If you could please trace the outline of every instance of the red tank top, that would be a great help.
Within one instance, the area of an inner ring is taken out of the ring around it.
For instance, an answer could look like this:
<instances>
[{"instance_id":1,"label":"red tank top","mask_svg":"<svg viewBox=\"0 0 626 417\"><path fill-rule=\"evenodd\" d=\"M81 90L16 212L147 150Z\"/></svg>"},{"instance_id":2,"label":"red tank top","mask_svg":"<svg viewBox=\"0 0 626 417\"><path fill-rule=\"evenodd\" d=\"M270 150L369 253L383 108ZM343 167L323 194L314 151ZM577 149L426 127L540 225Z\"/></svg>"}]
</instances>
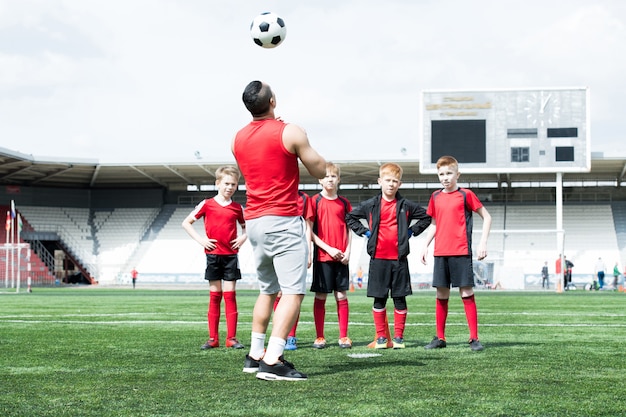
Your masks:
<instances>
[{"instance_id":1,"label":"red tank top","mask_svg":"<svg viewBox=\"0 0 626 417\"><path fill-rule=\"evenodd\" d=\"M286 123L273 119L267 119L251 122L236 134L233 147L234 155L245 181L247 201L244 213L245 219L252 219L267 215L288 216L297 216L301 215L297 208L299 176L298 157L286 149L281 139Z\"/></svg>"}]
</instances>

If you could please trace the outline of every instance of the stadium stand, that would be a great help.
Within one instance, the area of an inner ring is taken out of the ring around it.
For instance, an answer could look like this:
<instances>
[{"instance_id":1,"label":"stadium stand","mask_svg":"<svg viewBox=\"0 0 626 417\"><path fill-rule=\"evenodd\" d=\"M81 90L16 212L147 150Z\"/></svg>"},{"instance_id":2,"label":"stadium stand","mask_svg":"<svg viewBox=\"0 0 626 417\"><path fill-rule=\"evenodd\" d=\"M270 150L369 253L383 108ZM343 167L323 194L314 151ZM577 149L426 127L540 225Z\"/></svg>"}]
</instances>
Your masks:
<instances>
[{"instance_id":1,"label":"stadium stand","mask_svg":"<svg viewBox=\"0 0 626 417\"><path fill-rule=\"evenodd\" d=\"M77 208L21 206L19 211L32 229L30 236L33 242L44 240L49 241L59 241L71 251L77 262L85 267L91 275L97 276L102 282L114 282L126 262L134 252L138 245L139 240L159 212L158 208L121 208L105 210L93 210Z\"/></svg>"},{"instance_id":2,"label":"stadium stand","mask_svg":"<svg viewBox=\"0 0 626 417\"><path fill-rule=\"evenodd\" d=\"M88 162L79 164L53 161L40 162L31 157L0 149L0 201L6 206L13 199L24 221L21 241L30 244L32 276L41 271L35 285L55 285L57 281L95 283L113 285L127 283L132 267L139 269L139 282L202 283L205 261L203 251L185 232L181 225L182 220L203 197L215 195L206 185L213 183L215 169L223 164L198 162L185 164L109 165ZM463 174L461 185L475 190L493 217L492 233L489 239L489 257L482 263L475 264L486 288L499 280L504 288L536 288L541 267L547 260L552 271L557 254L554 174ZM622 186L626 171L626 161L622 159L591 158L591 172L563 174L563 205L564 253L575 263L574 279L582 283L591 281L595 261L599 255L611 266L617 259L622 267L626 258L626 190ZM342 193L355 205L380 192L376 180L379 161L336 161L342 165ZM401 192L406 197L423 205L427 204L430 195L439 185L433 176L419 174L419 161L398 161L405 170ZM429 283L432 265L424 266L417 260L422 237L411 238L412 254L409 261L414 283ZM360 266L366 271L368 260L362 239L355 238L350 266L353 272ZM240 262L245 282L255 283L249 242L240 251ZM313 195L320 185L301 169L303 190ZM475 215L474 240L480 239L481 218ZM234 197L237 202L246 203L243 187ZM7 264L7 258L0 255L0 276ZM82 279L69 281L76 274L82 275ZM202 232L202 221L194 225Z\"/></svg>"},{"instance_id":3,"label":"stadium stand","mask_svg":"<svg viewBox=\"0 0 626 417\"><path fill-rule=\"evenodd\" d=\"M17 278L17 273L10 277L5 272L9 265L17 264L17 257L21 256L19 271L20 278L26 277L30 276L33 283L41 285L54 285L55 278L49 265L51 260L47 263L39 257L32 247L28 248L28 255L22 251L11 251L6 245L0 252L0 269L4 274L3 281L8 282L10 278ZM9 230L3 227L0 231L0 242L10 242L10 237ZM0 212L5 213L9 212L9 206L0 206ZM23 228L30 228L30 225L23 219ZM26 243L22 238L18 243ZM29 272L27 262L30 262L30 270Z\"/></svg>"},{"instance_id":4,"label":"stadium stand","mask_svg":"<svg viewBox=\"0 0 626 417\"><path fill-rule=\"evenodd\" d=\"M182 221L191 212L192 206L167 205L162 208L122 208L102 210L93 210L74 208L21 206L21 214L35 232L54 232L69 246L74 248L77 258L94 268L93 273L100 283L127 283L129 270L136 266L145 282L202 282L205 260L203 250L185 232L181 225ZM509 288L520 287L512 282L523 282L524 276L537 274L544 261L549 261L551 268L556 257L556 225L554 204L519 204L486 204L493 218L491 235L489 241L489 262L506 264L505 280ZM618 233L626 237L626 204L572 204L564 206L565 252L575 264L576 275L584 277L593 273L593 266L598 255L608 260L619 259L625 245L618 245ZM239 256L245 283L254 283L254 271L250 245L246 243ZM430 267L422 266L418 258L421 238L412 239L411 270L415 276L429 275ZM360 238L355 237L352 267L361 266L367 268L368 259ZM474 215L474 241L479 241L482 219ZM199 233L203 233L203 221L193 223Z\"/></svg>"}]
</instances>

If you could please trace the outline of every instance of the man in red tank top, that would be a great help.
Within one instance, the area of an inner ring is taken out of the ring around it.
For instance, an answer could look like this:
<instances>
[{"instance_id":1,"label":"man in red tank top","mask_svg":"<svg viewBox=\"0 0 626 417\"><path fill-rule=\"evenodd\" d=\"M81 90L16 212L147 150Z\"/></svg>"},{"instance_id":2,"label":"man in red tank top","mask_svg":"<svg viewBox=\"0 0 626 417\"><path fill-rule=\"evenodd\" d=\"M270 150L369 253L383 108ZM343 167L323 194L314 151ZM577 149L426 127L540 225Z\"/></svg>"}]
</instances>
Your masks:
<instances>
[{"instance_id":1,"label":"man in red tank top","mask_svg":"<svg viewBox=\"0 0 626 417\"><path fill-rule=\"evenodd\" d=\"M252 245L260 290L253 312L250 350L244 361L244 372L257 373L258 379L298 381L307 379L306 375L296 370L292 364L284 360L283 354L288 334L297 319L306 289L306 280L308 253L305 224L297 205L299 178L298 159L302 162L311 175L321 180L326 174L326 161L311 146L305 131L299 126L283 122L275 117L276 98L268 84L253 80L245 89L241 99L254 119L236 134L232 143L232 151L245 180L247 201L244 213L249 241ZM280 290L283 294L274 313L271 335L265 349L266 332L272 313L274 301Z\"/></svg>"}]
</instances>

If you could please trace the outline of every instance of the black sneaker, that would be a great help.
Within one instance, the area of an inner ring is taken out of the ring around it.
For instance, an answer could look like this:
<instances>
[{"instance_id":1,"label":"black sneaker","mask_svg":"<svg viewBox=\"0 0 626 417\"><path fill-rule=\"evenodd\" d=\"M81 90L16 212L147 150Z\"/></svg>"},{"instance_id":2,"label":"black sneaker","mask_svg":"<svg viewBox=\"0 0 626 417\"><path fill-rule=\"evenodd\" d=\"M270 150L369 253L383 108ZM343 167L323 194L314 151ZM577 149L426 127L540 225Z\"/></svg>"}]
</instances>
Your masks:
<instances>
[{"instance_id":1,"label":"black sneaker","mask_svg":"<svg viewBox=\"0 0 626 417\"><path fill-rule=\"evenodd\" d=\"M248 355L246 355L244 362L243 373L254 373L258 372L261 359L258 360L254 359ZM279 356L279 360L283 362L284 365L294 368L293 364L285 360L283 355Z\"/></svg>"},{"instance_id":2,"label":"black sneaker","mask_svg":"<svg viewBox=\"0 0 626 417\"><path fill-rule=\"evenodd\" d=\"M293 381L300 381L307 380L307 376L304 374L296 370L293 364L285 360L281 357L277 363L273 365L266 364L263 360L259 361L259 365L258 372L256 376L257 378L270 381L276 380Z\"/></svg>"},{"instance_id":3,"label":"black sneaker","mask_svg":"<svg viewBox=\"0 0 626 417\"><path fill-rule=\"evenodd\" d=\"M484 349L483 345L480 343L478 339L470 339L468 343L469 343L471 350L476 351L480 351Z\"/></svg>"},{"instance_id":4,"label":"black sneaker","mask_svg":"<svg viewBox=\"0 0 626 417\"><path fill-rule=\"evenodd\" d=\"M431 342L425 346L424 345L424 349L426 349L445 348L447 346L446 341L435 336Z\"/></svg>"},{"instance_id":5,"label":"black sneaker","mask_svg":"<svg viewBox=\"0 0 626 417\"><path fill-rule=\"evenodd\" d=\"M259 369L259 364L260 360L257 360L252 358L248 355L246 355L244 362L243 372L246 373L256 373Z\"/></svg>"}]
</instances>

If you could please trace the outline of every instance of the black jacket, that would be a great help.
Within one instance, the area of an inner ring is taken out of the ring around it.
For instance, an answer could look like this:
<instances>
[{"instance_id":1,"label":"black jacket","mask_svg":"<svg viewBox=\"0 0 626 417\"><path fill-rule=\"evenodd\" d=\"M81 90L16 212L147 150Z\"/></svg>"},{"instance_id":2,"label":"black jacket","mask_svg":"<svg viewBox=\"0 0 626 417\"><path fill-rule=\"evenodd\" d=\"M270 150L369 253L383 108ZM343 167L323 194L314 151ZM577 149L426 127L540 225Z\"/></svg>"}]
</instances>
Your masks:
<instances>
[{"instance_id":1,"label":"black jacket","mask_svg":"<svg viewBox=\"0 0 626 417\"><path fill-rule=\"evenodd\" d=\"M426 210L418 204L404 198L398 193L396 194L397 204L398 242L398 252L399 258L406 257L410 252L408 231L410 226L412 234L416 236L422 233L430 224L432 219L426 214ZM367 251L370 256L374 258L378 235L378 231L380 222L380 213L382 193L361 203L346 215L346 222L349 228L358 235L363 236L369 230L371 234L367 244ZM368 224L367 228L360 220L364 220Z\"/></svg>"}]
</instances>

